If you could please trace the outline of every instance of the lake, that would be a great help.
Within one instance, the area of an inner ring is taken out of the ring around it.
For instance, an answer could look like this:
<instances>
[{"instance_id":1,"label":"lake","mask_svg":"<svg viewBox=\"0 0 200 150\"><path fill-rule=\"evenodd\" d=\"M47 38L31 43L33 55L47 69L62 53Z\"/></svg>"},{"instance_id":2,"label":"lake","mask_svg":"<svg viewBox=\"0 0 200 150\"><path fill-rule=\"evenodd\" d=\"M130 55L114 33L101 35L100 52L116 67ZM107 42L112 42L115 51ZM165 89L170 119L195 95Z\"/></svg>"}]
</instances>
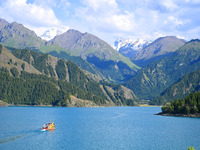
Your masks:
<instances>
[{"instance_id":1,"label":"lake","mask_svg":"<svg viewBox=\"0 0 200 150\"><path fill-rule=\"evenodd\" d=\"M187 150L189 146L193 146L196 150L200 149L200 118L193 118L175 117L152 115L161 111L161 107L114 107L102 108L104 107L96 108L72 108L50 107L0 107L0 150L18 150L22 149L29 150L33 149L36 150L45 150L49 149L54 150L66 149L67 150ZM55 131L41 131L42 125L50 120L54 121L56 127Z\"/></svg>"}]
</instances>

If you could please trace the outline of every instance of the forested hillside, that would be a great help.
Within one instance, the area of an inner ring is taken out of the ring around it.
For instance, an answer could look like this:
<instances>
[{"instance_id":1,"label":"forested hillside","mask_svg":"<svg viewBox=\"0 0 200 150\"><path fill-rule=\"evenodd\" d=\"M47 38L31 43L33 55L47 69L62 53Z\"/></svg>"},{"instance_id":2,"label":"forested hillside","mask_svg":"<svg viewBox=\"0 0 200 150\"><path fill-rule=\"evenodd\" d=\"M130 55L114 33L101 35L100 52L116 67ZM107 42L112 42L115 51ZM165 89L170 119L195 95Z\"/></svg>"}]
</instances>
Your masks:
<instances>
[{"instance_id":1,"label":"forested hillside","mask_svg":"<svg viewBox=\"0 0 200 150\"><path fill-rule=\"evenodd\" d=\"M162 105L166 104L166 103L175 99L181 99L188 95L192 92L197 91L200 89L200 70L193 72L188 74L184 76L177 82L170 87L165 90L161 95L151 102L151 104Z\"/></svg>"},{"instance_id":2,"label":"forested hillside","mask_svg":"<svg viewBox=\"0 0 200 150\"><path fill-rule=\"evenodd\" d=\"M2 47L1 46L0 56L1 60L5 60L0 63L1 68L1 95L0 99L1 99L11 104L43 105L64 106L72 106L71 97L72 95L78 99L82 100L91 101L92 106L126 105L137 105L134 101L135 96L128 100L123 94L124 92L119 92L111 87L110 87L114 92L118 94L118 102L114 101L109 96L102 88L102 85L88 78L84 73L77 65L70 61L65 61L61 59L56 58L47 54L40 53L26 49L21 50L11 49L13 54L9 51ZM79 106L77 102L73 102L75 106ZM33 70L37 70L38 74L33 73ZM12 60L8 58L12 56ZM29 67L29 70L25 68ZM82 103L81 106L85 106Z\"/></svg>"},{"instance_id":3,"label":"forested hillside","mask_svg":"<svg viewBox=\"0 0 200 150\"><path fill-rule=\"evenodd\" d=\"M134 77L129 81L127 82L126 86L131 89L133 90L133 91L139 98L152 100L158 96L170 86L172 85L179 80L186 74L197 70L200 69L200 41L198 40L191 40L191 41L187 43L176 51L169 57L164 58L158 61L153 62L148 65L140 70L135 77Z\"/></svg>"},{"instance_id":4,"label":"forested hillside","mask_svg":"<svg viewBox=\"0 0 200 150\"><path fill-rule=\"evenodd\" d=\"M95 104L100 105L106 104L106 100L105 99L88 92L77 87L69 83L59 80L58 81L53 78L49 78L44 75L29 74L29 73L22 71L20 77L13 77L9 75L9 71L7 69L3 68L2 67L0 74L1 78L0 79L1 83L0 92L1 90L0 99L1 99L10 104L16 104L37 105L44 105L63 106L67 106L70 102L70 95L73 95L79 98L93 101Z\"/></svg>"}]
</instances>

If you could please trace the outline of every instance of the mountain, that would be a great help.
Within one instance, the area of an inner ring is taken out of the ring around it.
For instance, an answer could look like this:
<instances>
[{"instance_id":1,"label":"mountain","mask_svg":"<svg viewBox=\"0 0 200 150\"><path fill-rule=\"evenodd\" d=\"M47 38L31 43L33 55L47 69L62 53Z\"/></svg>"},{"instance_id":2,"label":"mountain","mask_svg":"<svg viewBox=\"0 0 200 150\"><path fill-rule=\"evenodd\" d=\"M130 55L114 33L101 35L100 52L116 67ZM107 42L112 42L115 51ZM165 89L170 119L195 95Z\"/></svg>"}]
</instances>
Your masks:
<instances>
[{"instance_id":1,"label":"mountain","mask_svg":"<svg viewBox=\"0 0 200 150\"><path fill-rule=\"evenodd\" d=\"M25 27L21 24L19 24L15 22L11 23L7 23L5 20L1 19L0 22L1 26L0 27L0 43L4 45L4 46L8 46L18 48L28 48L37 49L44 45L45 42L32 31Z\"/></svg>"},{"instance_id":2,"label":"mountain","mask_svg":"<svg viewBox=\"0 0 200 150\"><path fill-rule=\"evenodd\" d=\"M82 33L78 31L72 29L62 34L56 36L55 38L48 42L43 40L39 37L32 31L28 29L22 25L15 22L13 23L7 23L4 19L1 20L3 26L0 30L0 43L5 46L10 47L19 48L21 49L26 48L47 53L54 53L56 57L60 56L63 58L60 53L66 53L67 58L66 59L76 60L80 67L90 72L92 69L92 73L101 78L101 79L105 79L112 82L122 83L128 80L133 77L140 68L132 63L130 59L125 57L116 51L108 44L97 37L88 33ZM83 65L79 62L84 62ZM97 58L97 61L94 60ZM82 58L80 59L76 57Z\"/></svg>"},{"instance_id":3,"label":"mountain","mask_svg":"<svg viewBox=\"0 0 200 150\"><path fill-rule=\"evenodd\" d=\"M5 26L9 24L6 20L0 18L0 29L4 28Z\"/></svg>"},{"instance_id":4,"label":"mountain","mask_svg":"<svg viewBox=\"0 0 200 150\"><path fill-rule=\"evenodd\" d=\"M185 41L174 36L165 36L167 37L163 37L159 38L153 42L136 54L137 55L132 58L133 62L141 66L144 66L151 62L159 59L163 57L169 56L171 53L175 51L179 48L185 44Z\"/></svg>"},{"instance_id":5,"label":"mountain","mask_svg":"<svg viewBox=\"0 0 200 150\"><path fill-rule=\"evenodd\" d=\"M135 75L135 74L140 68L131 62L130 59L125 57L116 51L108 44L94 35L87 33L82 33L76 30L71 29L69 30L63 34L57 36L49 42L49 44L56 45L68 50L69 51L68 55L66 51L62 51L59 53L66 53L65 55L67 59L67 55L74 56L78 56L90 63L96 71L94 72L100 72L108 81L121 83L128 80ZM58 53L59 54L57 54L53 56L60 57L64 57Z\"/></svg>"},{"instance_id":6,"label":"mountain","mask_svg":"<svg viewBox=\"0 0 200 150\"><path fill-rule=\"evenodd\" d=\"M87 33L82 33L76 30L71 29L69 30L63 34L57 36L53 39L50 42L50 43L59 45L61 47L65 48L70 51L70 54L74 56L80 56L84 59L86 59L93 56L100 58L101 60L105 60L122 61L126 63L130 67L136 70L137 70L137 66L136 66L128 59L117 52L108 44L102 40L95 36L91 34Z\"/></svg>"},{"instance_id":7,"label":"mountain","mask_svg":"<svg viewBox=\"0 0 200 150\"><path fill-rule=\"evenodd\" d=\"M116 40L114 43L114 48L118 51L123 55L132 59L137 53L150 44L151 43L147 41L142 39L128 39L122 40L124 39L118 39L120 40Z\"/></svg>"},{"instance_id":8,"label":"mountain","mask_svg":"<svg viewBox=\"0 0 200 150\"><path fill-rule=\"evenodd\" d=\"M61 58L68 60L70 60L74 62L78 65L84 70L88 72L90 75L92 72L92 76L96 76L102 80L106 80L111 82L120 83L120 84L125 82L132 78L136 73L136 71L132 70L127 64L121 61L106 60L102 60L97 57L92 55L85 60L82 58L78 56L71 56L65 52L64 51L60 51L60 53L59 53L55 51L48 53L56 57ZM94 77L93 79L95 79Z\"/></svg>"},{"instance_id":9,"label":"mountain","mask_svg":"<svg viewBox=\"0 0 200 150\"><path fill-rule=\"evenodd\" d=\"M177 82L168 88L162 93L161 94L158 98L151 103L156 104L161 104L161 105L171 101L175 99L181 99L185 97L191 93L192 92L199 91L200 87L200 70L197 70L197 71L190 73L189 73L184 76Z\"/></svg>"},{"instance_id":10,"label":"mountain","mask_svg":"<svg viewBox=\"0 0 200 150\"><path fill-rule=\"evenodd\" d=\"M106 92L102 87L105 83L100 84L89 79L84 73L77 65L70 61L66 61L57 58L50 55L28 50L28 49L19 50L17 49L12 49L12 53L0 45L0 77L1 83L0 88L5 90L0 90L1 94L0 95L0 99L1 99L9 103L27 104L34 105L48 104L62 106L100 106L132 105L136 105L135 98L138 102L138 98L133 94L133 92L118 85L111 84L105 85L113 92ZM8 95L5 93L11 93L9 92L14 91L14 95ZM18 91L17 86L24 90L24 91ZM124 93L128 92L128 96ZM28 99L25 102L24 99ZM44 100L48 98L48 101ZM15 93L19 92L19 94ZM18 95L17 97L14 96Z\"/></svg>"},{"instance_id":11,"label":"mountain","mask_svg":"<svg viewBox=\"0 0 200 150\"><path fill-rule=\"evenodd\" d=\"M42 39L48 41L52 39L56 36L62 34L68 30L69 28L66 26L61 26L59 27L53 27L47 30L42 34L40 36Z\"/></svg>"},{"instance_id":12,"label":"mountain","mask_svg":"<svg viewBox=\"0 0 200 150\"><path fill-rule=\"evenodd\" d=\"M106 79L103 74L99 71L97 69L95 66L90 64L90 63L78 56L71 56L67 53L63 51L60 51L59 53L56 51L51 51L53 52L49 52L49 54L58 58L60 58L66 60L70 60L75 63L82 69L83 69L85 73L87 73L92 79L94 76L98 78L99 79L94 79L95 81L106 80Z\"/></svg>"},{"instance_id":13,"label":"mountain","mask_svg":"<svg viewBox=\"0 0 200 150\"><path fill-rule=\"evenodd\" d=\"M144 99L148 99L152 100L161 94L167 88L172 85L176 82L182 77L186 74L194 71L200 69L200 40L191 40L191 41L187 43L176 51L172 53L170 57L166 57L159 60L151 63L145 67L140 70L137 74L137 75L127 82L126 86L132 90L139 98Z\"/></svg>"}]
</instances>

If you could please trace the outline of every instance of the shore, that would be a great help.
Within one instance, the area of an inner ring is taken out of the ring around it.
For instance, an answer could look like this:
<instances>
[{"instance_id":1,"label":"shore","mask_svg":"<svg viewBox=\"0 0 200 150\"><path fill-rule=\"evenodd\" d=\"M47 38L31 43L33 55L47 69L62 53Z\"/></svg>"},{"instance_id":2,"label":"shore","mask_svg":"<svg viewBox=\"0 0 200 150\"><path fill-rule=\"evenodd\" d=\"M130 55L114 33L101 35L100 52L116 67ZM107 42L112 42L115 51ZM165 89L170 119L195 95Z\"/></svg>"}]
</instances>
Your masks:
<instances>
[{"instance_id":1,"label":"shore","mask_svg":"<svg viewBox=\"0 0 200 150\"><path fill-rule=\"evenodd\" d=\"M171 114L167 113L165 114L161 112L157 114L153 114L156 115L169 116L183 117L200 117L200 113L194 114Z\"/></svg>"},{"instance_id":2,"label":"shore","mask_svg":"<svg viewBox=\"0 0 200 150\"><path fill-rule=\"evenodd\" d=\"M8 106L8 103L4 102L5 101L0 100L0 105L1 107L5 107Z\"/></svg>"},{"instance_id":3,"label":"shore","mask_svg":"<svg viewBox=\"0 0 200 150\"><path fill-rule=\"evenodd\" d=\"M142 104L137 105L140 107L163 107L159 105L154 105Z\"/></svg>"}]
</instances>

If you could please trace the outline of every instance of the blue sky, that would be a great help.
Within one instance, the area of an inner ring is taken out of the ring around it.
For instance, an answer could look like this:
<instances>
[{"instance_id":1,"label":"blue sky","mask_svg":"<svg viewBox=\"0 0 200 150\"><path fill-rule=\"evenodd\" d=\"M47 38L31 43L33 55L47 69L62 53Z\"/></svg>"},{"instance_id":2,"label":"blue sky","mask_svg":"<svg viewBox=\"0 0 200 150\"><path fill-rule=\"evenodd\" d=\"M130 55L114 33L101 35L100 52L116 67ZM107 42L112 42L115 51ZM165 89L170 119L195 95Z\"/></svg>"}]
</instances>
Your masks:
<instances>
[{"instance_id":1,"label":"blue sky","mask_svg":"<svg viewBox=\"0 0 200 150\"><path fill-rule=\"evenodd\" d=\"M38 34L42 33L45 29L52 27L66 26L72 29L76 29L82 32L88 32L97 36L111 44L118 38L132 38L154 40L161 36L173 35L184 38L187 40L200 37L200 0L0 0L0 17L5 19L10 22L16 21L35 31Z\"/></svg>"}]
</instances>

